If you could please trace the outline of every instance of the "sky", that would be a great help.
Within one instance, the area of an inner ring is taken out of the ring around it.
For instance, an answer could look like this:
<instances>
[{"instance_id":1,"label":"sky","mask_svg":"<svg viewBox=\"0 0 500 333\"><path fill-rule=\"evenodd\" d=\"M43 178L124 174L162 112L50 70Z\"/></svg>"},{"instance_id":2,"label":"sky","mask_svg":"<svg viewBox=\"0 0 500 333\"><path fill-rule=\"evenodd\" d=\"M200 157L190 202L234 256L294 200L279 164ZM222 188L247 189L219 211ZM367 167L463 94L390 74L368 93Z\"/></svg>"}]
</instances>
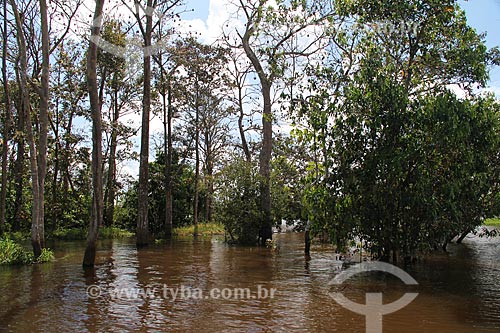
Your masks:
<instances>
[{"instance_id":1,"label":"sky","mask_svg":"<svg viewBox=\"0 0 500 333\"><path fill-rule=\"evenodd\" d=\"M220 26L228 17L226 6L228 0L186 0L186 8L189 10L194 9L183 14L182 17L185 24L189 25L200 33L209 40L215 39L218 35ZM465 11L469 25L476 29L478 33L486 32L486 44L488 48L496 46L500 46L500 0L460 0L459 4ZM496 96L500 99L500 68L497 67L490 72L490 80L488 90L495 92Z\"/></svg>"},{"instance_id":2,"label":"sky","mask_svg":"<svg viewBox=\"0 0 500 333\"><path fill-rule=\"evenodd\" d=\"M486 32L486 45L490 48L496 46L500 46L500 0L471 0L467 1L459 1L466 14L469 25L476 29L478 33ZM497 97L500 98L500 68L496 66L490 73L490 90L495 92Z\"/></svg>"}]
</instances>

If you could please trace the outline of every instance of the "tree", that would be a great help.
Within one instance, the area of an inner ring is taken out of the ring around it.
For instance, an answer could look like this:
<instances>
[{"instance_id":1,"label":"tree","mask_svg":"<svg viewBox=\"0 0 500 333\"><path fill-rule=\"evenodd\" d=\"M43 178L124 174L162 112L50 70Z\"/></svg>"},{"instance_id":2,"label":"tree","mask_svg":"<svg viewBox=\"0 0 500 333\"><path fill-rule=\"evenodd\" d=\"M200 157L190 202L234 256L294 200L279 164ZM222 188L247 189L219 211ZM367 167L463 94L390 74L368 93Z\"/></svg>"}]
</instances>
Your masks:
<instances>
[{"instance_id":1,"label":"tree","mask_svg":"<svg viewBox=\"0 0 500 333\"><path fill-rule=\"evenodd\" d=\"M308 105L309 123L314 130L327 128L325 140L334 143L326 161L333 171L320 187L309 194L309 201L322 210L326 217L315 221L314 228L328 230L332 239L339 246L344 246L347 239L357 236L371 244L372 251L385 259L411 259L419 251L445 244L461 230L468 230L480 220L487 208L486 203L482 200L495 185L494 177L486 176L485 169L492 167L488 174L497 175L493 162L498 148L495 140L486 140L476 147L478 140L468 128L482 128L483 135L489 138L496 129L496 109L491 102L479 100L460 101L445 89L451 84L457 84L469 91L474 84L484 84L490 56L478 35L466 23L464 13L452 2L374 2L370 1L350 2L337 1L338 11L353 18L356 35L343 35L342 38L354 38L347 52L358 56L349 58L351 73L340 89L321 90ZM465 184L475 193L473 201L457 195ZM449 131L435 132L436 124L443 124ZM337 92L341 92L340 106L332 103ZM467 207L468 214L459 207ZM466 218L470 223L461 224ZM393 22L405 22L397 26ZM478 117L470 117L476 111Z\"/></svg>"},{"instance_id":2,"label":"tree","mask_svg":"<svg viewBox=\"0 0 500 333\"><path fill-rule=\"evenodd\" d=\"M83 267L93 267L95 263L96 251L96 243L100 225L101 227L103 216L103 194L102 149L102 127L101 104L99 98L97 78L97 52L98 44L97 44L101 29L104 0L96 0L94 15L94 19L92 27L87 58L87 83L91 110L92 124L92 141L93 145L92 154L92 182L93 188L92 211L89 225L89 229L83 263Z\"/></svg>"},{"instance_id":3,"label":"tree","mask_svg":"<svg viewBox=\"0 0 500 333\"><path fill-rule=\"evenodd\" d=\"M262 144L259 159L259 170L261 177L261 213L260 234L261 244L265 244L267 239L272 239L272 219L270 182L271 170L271 161L273 142L273 136L272 123L276 120L272 108L272 94L273 84L286 73L288 59L301 57L305 58L317 52L321 47L323 28L318 35L316 31L307 31L307 29L321 25L331 13L327 10L327 6L320 1L313 2L292 1L288 3L284 1L276 1L277 9L266 0L246 2L240 0L238 5L244 16L246 22L242 31L237 33L241 46L251 63L260 83L263 104L262 113ZM302 45L293 42L299 37L307 37L306 42Z\"/></svg>"},{"instance_id":4,"label":"tree","mask_svg":"<svg viewBox=\"0 0 500 333\"><path fill-rule=\"evenodd\" d=\"M261 213L259 211L259 179L260 175L256 166L249 163L245 160L240 158L236 158L221 170L221 175L217 180L219 189L217 207L216 212L218 221L223 224L231 242L237 242L240 244L255 245L260 230L260 226L254 222L259 219Z\"/></svg>"},{"instance_id":5,"label":"tree","mask_svg":"<svg viewBox=\"0 0 500 333\"><path fill-rule=\"evenodd\" d=\"M11 104L9 86L9 78L7 72L7 57L8 39L7 0L3 0L3 17L2 40L3 44L2 49L2 71L4 106L3 130L2 139L3 142L2 147L2 167L1 165L2 174L0 198L0 236L4 232L6 220L6 208L7 186L8 148L8 144L10 132L11 120Z\"/></svg>"},{"instance_id":6,"label":"tree","mask_svg":"<svg viewBox=\"0 0 500 333\"><path fill-rule=\"evenodd\" d=\"M135 10L130 9L135 18L143 39L143 47L144 51L143 58L143 101L140 155L138 199L138 215L136 237L136 242L139 247L148 245L151 237L148 228L148 182L149 138L149 127L151 104L151 57L153 52L152 41L153 30L159 26L159 21L153 22L153 15L159 10L159 20L165 17L169 17L173 11L181 2L181 0L168 0L160 4L155 0L147 0L145 9L141 14L140 9L144 9L138 0L134 0L134 4Z\"/></svg>"},{"instance_id":7,"label":"tree","mask_svg":"<svg viewBox=\"0 0 500 333\"><path fill-rule=\"evenodd\" d=\"M104 197L105 206L103 223L109 227L113 224L115 201L118 188L117 175L117 155L119 151L119 143L126 143L127 137L131 135L131 131L129 127L123 124L120 120L121 117L131 112L137 104L137 99L139 91L138 80L135 73L127 73L126 68L126 60L122 57L111 54L102 50L98 50L98 72L100 76L100 91L102 103L107 106L108 112L105 112L107 123L105 127L106 131L106 154L107 158L106 183ZM120 22L115 20L110 20L103 25L102 39L116 46L126 47L126 32L124 31Z\"/></svg>"},{"instance_id":8,"label":"tree","mask_svg":"<svg viewBox=\"0 0 500 333\"><path fill-rule=\"evenodd\" d=\"M78 161L78 150L82 148L83 137L73 128L76 117L86 115L84 111L84 100L87 93L85 78L85 67L84 50L73 41L69 40L58 45L60 46L55 50L51 73L52 90L51 99L52 110L49 122L53 138L49 137L47 178L48 186L51 190L51 196L46 199L46 204L52 208L46 214L52 220L51 229L56 230L61 227L80 227L88 223L88 212L78 211L78 207L86 207L80 200L86 200L90 194L87 190L84 195L80 195L79 189L74 187L73 178L73 170L78 163L84 161Z\"/></svg>"},{"instance_id":9,"label":"tree","mask_svg":"<svg viewBox=\"0 0 500 333\"><path fill-rule=\"evenodd\" d=\"M19 50L19 59L20 64L18 72L19 76L19 82L22 99L22 111L25 122L25 128L26 128L30 154L30 164L32 184L33 199L32 212L32 218L31 241L35 257L39 256L44 246L43 209L43 203L42 205L43 195L41 192L40 186L43 181L40 181L40 176L44 174L44 168L39 169L37 147L35 141L35 137L32 126L31 107L30 95L28 85L28 78L27 74L28 66L26 43L23 28L23 22L15 2L11 0L11 5L16 23L17 39ZM42 138L40 146L43 147L44 138ZM43 162L45 157L40 160Z\"/></svg>"},{"instance_id":10,"label":"tree","mask_svg":"<svg viewBox=\"0 0 500 333\"><path fill-rule=\"evenodd\" d=\"M203 162L208 193L206 201L206 217L211 220L211 199L213 195L213 185L212 181L215 161L217 155L223 147L227 132L223 123L223 119L226 113L223 107L221 98L215 95L223 91L225 85L223 72L226 61L226 57L224 49L201 44L191 38L183 42L179 42L177 46L178 52L173 58L176 68L182 69L185 74L181 77L184 84L180 99L183 101L187 127L194 139L195 181L195 190L193 204L193 220L196 234L199 217L199 196L201 163Z\"/></svg>"}]
</instances>

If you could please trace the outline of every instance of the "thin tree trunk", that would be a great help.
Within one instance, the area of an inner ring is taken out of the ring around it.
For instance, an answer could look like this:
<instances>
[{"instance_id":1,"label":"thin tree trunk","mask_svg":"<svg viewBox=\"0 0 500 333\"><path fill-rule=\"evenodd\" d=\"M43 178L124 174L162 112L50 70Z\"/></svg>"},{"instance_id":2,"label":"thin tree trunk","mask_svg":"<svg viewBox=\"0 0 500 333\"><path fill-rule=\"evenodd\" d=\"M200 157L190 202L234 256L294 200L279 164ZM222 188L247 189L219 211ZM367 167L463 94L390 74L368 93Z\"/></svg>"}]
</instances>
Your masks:
<instances>
[{"instance_id":1,"label":"thin tree trunk","mask_svg":"<svg viewBox=\"0 0 500 333\"><path fill-rule=\"evenodd\" d=\"M36 161L38 174L38 195L37 200L39 201L36 206L38 210L36 226L32 227L32 243L35 255L40 254L41 250L44 246L44 228L45 212L44 208L45 198L45 180L47 165L47 161L46 157L47 151L47 141L49 121L48 113L49 103L49 49L48 12L46 0L40 0L41 30L42 54L41 86L39 91L40 101L38 118L39 122L38 149L36 157Z\"/></svg>"},{"instance_id":2,"label":"thin tree trunk","mask_svg":"<svg viewBox=\"0 0 500 333\"><path fill-rule=\"evenodd\" d=\"M66 203L68 199L69 185L71 182L71 174L69 169L70 163L69 157L71 144L71 136L72 124L74 112L73 106L70 113L66 130L66 139L63 157L63 163L62 172L64 172L63 182L62 187L63 194L62 199L63 203Z\"/></svg>"},{"instance_id":3,"label":"thin tree trunk","mask_svg":"<svg viewBox=\"0 0 500 333\"><path fill-rule=\"evenodd\" d=\"M304 239L305 245L304 251L306 256L309 256L310 254L311 239L310 238L310 221L307 221L307 223L305 229Z\"/></svg>"},{"instance_id":4,"label":"thin tree trunk","mask_svg":"<svg viewBox=\"0 0 500 333\"><path fill-rule=\"evenodd\" d=\"M243 125L244 114L243 97L243 87L239 85L238 86L238 106L239 108L238 127L241 140L242 148L244 152L246 160L249 164L251 161L251 155L246 138L245 133L245 131Z\"/></svg>"},{"instance_id":5,"label":"thin tree trunk","mask_svg":"<svg viewBox=\"0 0 500 333\"><path fill-rule=\"evenodd\" d=\"M14 224L12 230L17 231L21 229L23 220L22 215L24 200L23 194L24 188L24 175L25 153L25 139L23 135L19 135L15 137L15 139L17 145L15 165L14 166L14 179L15 189L14 212ZM18 108L18 113L17 130L24 134L25 124L25 114L24 110L23 101L22 100Z\"/></svg>"},{"instance_id":6,"label":"thin tree trunk","mask_svg":"<svg viewBox=\"0 0 500 333\"><path fill-rule=\"evenodd\" d=\"M262 146L259 159L259 171L261 178L261 201L262 221L260 237L263 246L267 240L272 238L272 224L271 205L270 182L270 176L272 149L272 122L271 99L271 84L267 82L262 82L262 92L264 100L264 107L262 120L263 130L263 137Z\"/></svg>"},{"instance_id":7,"label":"thin tree trunk","mask_svg":"<svg viewBox=\"0 0 500 333\"><path fill-rule=\"evenodd\" d=\"M61 210L62 205L61 201L57 202L58 200L58 180L60 160L60 142L59 129L60 125L59 114L59 97L56 101L55 112L55 124L51 122L55 138L54 139L54 168L52 186L52 201L53 209L51 213L52 217L51 230L57 229L57 222L59 218ZM57 85L60 86L60 71L58 71L58 80Z\"/></svg>"},{"instance_id":8,"label":"thin tree trunk","mask_svg":"<svg viewBox=\"0 0 500 333\"><path fill-rule=\"evenodd\" d=\"M116 156L118 136L118 122L120 114L118 104L118 98L117 89L115 86L114 91L114 96L112 125L110 145L110 150L108 164L107 186L106 187L107 190L106 201L104 220L105 225L109 226L113 225L114 211L114 205L116 189Z\"/></svg>"},{"instance_id":9,"label":"thin tree trunk","mask_svg":"<svg viewBox=\"0 0 500 333\"><path fill-rule=\"evenodd\" d=\"M165 135L164 139L165 159L165 187L166 191L165 212L165 234L166 238L171 238L173 225L172 224L173 220L172 211L172 172L171 168L172 160L172 138L171 134L172 110L172 95L170 82L168 83L167 92L168 95L167 100L168 106L165 105L165 91L163 91L164 115L164 131Z\"/></svg>"},{"instance_id":10,"label":"thin tree trunk","mask_svg":"<svg viewBox=\"0 0 500 333\"><path fill-rule=\"evenodd\" d=\"M252 26L249 23L249 27L242 38L242 44L245 52L256 72L259 78L264 105L262 116L262 131L263 137L261 150L259 158L259 173L261 177L261 184L260 188L261 192L261 219L259 237L262 245L264 245L268 239L272 239L272 226L271 205L270 182L270 165L272 153L272 122L273 118L272 111L271 95L272 79L267 76L258 58L250 45L250 37L254 31Z\"/></svg>"},{"instance_id":11,"label":"thin tree trunk","mask_svg":"<svg viewBox=\"0 0 500 333\"><path fill-rule=\"evenodd\" d=\"M35 258L40 255L44 245L43 232L43 223L41 226L39 214L43 208L40 208L40 190L39 173L37 161L37 152L32 125L30 110L30 95L28 90L26 42L24 36L21 18L15 1L11 0L11 5L15 21L16 21L17 39L19 50L19 80L22 103L22 111L26 129L30 153L30 166L32 182L32 191L33 195L32 214L31 241Z\"/></svg>"},{"instance_id":12,"label":"thin tree trunk","mask_svg":"<svg viewBox=\"0 0 500 333\"><path fill-rule=\"evenodd\" d=\"M140 165L139 170L138 201L138 215L136 237L136 242L138 247L147 246L150 241L150 236L148 222L148 195L149 191L148 180L149 168L148 170L149 156L149 121L151 102L151 56L148 52L151 46L152 32L152 15L146 15L146 26L144 38L145 47L147 51L144 55L144 75L143 98L142 128L141 133ZM148 8L153 8L153 0L147 0Z\"/></svg>"},{"instance_id":13,"label":"thin tree trunk","mask_svg":"<svg viewBox=\"0 0 500 333\"><path fill-rule=\"evenodd\" d=\"M195 164L194 195L193 206L194 230L193 235L196 236L198 235L198 219L199 211L198 213L199 199L199 177L200 165L199 142L199 107L200 106L196 105L195 126ZM198 104L198 97L196 97L196 104Z\"/></svg>"},{"instance_id":14,"label":"thin tree trunk","mask_svg":"<svg viewBox=\"0 0 500 333\"><path fill-rule=\"evenodd\" d=\"M83 262L83 267L93 267L95 263L96 251L96 243L98 236L99 228L102 223L103 215L103 188L102 165L102 125L101 106L99 98L97 78L97 48L98 36L100 35L101 17L104 4L104 0L96 0L94 15L94 23L92 27L87 60L87 81L93 126L92 127L92 139L93 143L92 156L92 173L93 195L92 208L86 247Z\"/></svg>"},{"instance_id":15,"label":"thin tree trunk","mask_svg":"<svg viewBox=\"0 0 500 333\"><path fill-rule=\"evenodd\" d=\"M212 144L209 133L209 129L205 127L205 140L206 158L205 165L206 163L205 178L206 189L205 204L205 218L206 222L212 222L212 209L213 187L213 163L212 148Z\"/></svg>"},{"instance_id":16,"label":"thin tree trunk","mask_svg":"<svg viewBox=\"0 0 500 333\"><path fill-rule=\"evenodd\" d=\"M5 223L7 187L8 147L9 137L11 122L11 105L9 87L7 72L7 18L7 0L4 0L3 5L3 16L4 14L3 31L2 64L2 76L4 83L4 98L5 112L3 128L2 164L2 177L0 197L0 235L2 235L5 229Z\"/></svg>"}]
</instances>

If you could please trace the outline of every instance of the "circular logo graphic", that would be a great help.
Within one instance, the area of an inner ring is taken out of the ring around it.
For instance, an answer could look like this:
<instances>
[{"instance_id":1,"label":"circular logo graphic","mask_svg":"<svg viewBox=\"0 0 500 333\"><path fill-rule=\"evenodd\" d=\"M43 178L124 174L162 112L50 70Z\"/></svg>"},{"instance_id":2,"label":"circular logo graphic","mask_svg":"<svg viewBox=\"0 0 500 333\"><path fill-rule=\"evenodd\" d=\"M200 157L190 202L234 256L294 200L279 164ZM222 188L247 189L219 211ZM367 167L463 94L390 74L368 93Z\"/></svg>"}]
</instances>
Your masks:
<instances>
[{"instance_id":1,"label":"circular logo graphic","mask_svg":"<svg viewBox=\"0 0 500 333\"><path fill-rule=\"evenodd\" d=\"M382 319L383 315L389 314L397 311L403 308L412 302L418 295L418 293L406 293L398 300L388 304L383 304L383 300L382 293L366 293L366 304L362 304L351 301L342 294L337 292L329 292L330 296L339 304L343 307L351 311L365 316L366 320L366 332L375 333L382 333ZM337 275L334 279L329 282L329 286L342 284L351 277L358 274L367 272L376 271L386 272L399 278L407 285L418 285L417 281L411 277L408 273L396 266L382 262L365 262L353 266Z\"/></svg>"}]
</instances>

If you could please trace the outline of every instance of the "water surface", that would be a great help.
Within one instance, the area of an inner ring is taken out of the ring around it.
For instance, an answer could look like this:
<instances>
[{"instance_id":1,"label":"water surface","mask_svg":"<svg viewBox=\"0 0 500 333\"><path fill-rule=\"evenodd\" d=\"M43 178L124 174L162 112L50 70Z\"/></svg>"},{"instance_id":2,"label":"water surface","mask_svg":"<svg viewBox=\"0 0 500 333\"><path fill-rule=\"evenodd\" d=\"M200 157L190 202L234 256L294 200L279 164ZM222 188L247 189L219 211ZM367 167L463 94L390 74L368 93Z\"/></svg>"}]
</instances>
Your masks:
<instances>
[{"instance_id":1,"label":"water surface","mask_svg":"<svg viewBox=\"0 0 500 333\"><path fill-rule=\"evenodd\" d=\"M81 265L85 243L69 242L54 244L56 259L53 263L23 267L0 267L0 331L5 332L228 332L365 332L364 317L344 309L329 296L330 291L339 291L354 301L364 303L365 292L384 292L384 304L398 299L406 292L418 292L420 296L408 306L383 318L383 332L500 332L500 241L468 237L462 245L450 245L448 254L434 255L406 270L420 283L415 287L407 286L395 278L384 274L369 274L357 276L336 289L327 283L339 273L332 250L329 246L314 245L310 261L303 256L303 234L290 233L274 235L279 247L278 251L263 248L227 246L219 237L200 239L176 239L167 244L154 246L137 251L132 240L100 241L96 270L84 274ZM248 288L252 293L251 298L214 298L207 296L214 289ZM181 289L203 292L203 297L178 297L174 300L171 293L165 294L162 288ZM276 290L273 298L256 297L258 289ZM116 294L122 290L142 291L146 288L153 290L154 294ZM91 286L101 289L101 297L90 297L86 291Z\"/></svg>"}]
</instances>

